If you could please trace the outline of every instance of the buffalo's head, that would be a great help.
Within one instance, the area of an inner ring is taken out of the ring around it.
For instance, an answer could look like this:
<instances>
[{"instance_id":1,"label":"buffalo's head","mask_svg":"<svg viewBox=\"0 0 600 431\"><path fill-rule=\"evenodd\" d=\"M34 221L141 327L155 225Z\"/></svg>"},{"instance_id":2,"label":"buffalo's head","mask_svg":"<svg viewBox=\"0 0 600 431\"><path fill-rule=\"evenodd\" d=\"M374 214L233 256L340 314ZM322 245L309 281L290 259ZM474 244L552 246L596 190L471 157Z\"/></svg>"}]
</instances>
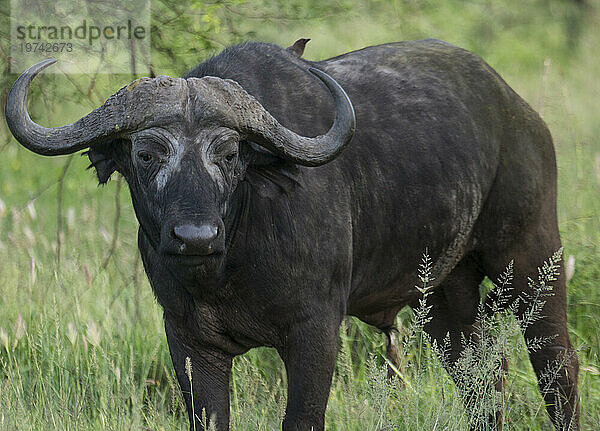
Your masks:
<instances>
[{"instance_id":1,"label":"buffalo's head","mask_svg":"<svg viewBox=\"0 0 600 431\"><path fill-rule=\"evenodd\" d=\"M39 154L50 156L68 154L89 147L88 154L101 182L106 182L115 169L123 174L129 185L136 214L143 232L154 249L163 256L168 265L183 275L197 272L208 276L222 265L226 241L224 220L230 198L259 146L282 158L301 165L319 166L335 158L352 137L356 124L351 103L344 91L331 77L316 68L309 70L327 85L335 101L335 122L326 134L312 138L300 136L280 124L262 105L235 82L215 77L176 79L165 76L139 79L115 93L99 108L72 124L54 128L42 127L31 120L26 109L27 93L32 80L43 69L56 61L47 59L31 67L18 78L9 93L6 105L6 119L11 132L22 145Z\"/></svg>"}]
</instances>

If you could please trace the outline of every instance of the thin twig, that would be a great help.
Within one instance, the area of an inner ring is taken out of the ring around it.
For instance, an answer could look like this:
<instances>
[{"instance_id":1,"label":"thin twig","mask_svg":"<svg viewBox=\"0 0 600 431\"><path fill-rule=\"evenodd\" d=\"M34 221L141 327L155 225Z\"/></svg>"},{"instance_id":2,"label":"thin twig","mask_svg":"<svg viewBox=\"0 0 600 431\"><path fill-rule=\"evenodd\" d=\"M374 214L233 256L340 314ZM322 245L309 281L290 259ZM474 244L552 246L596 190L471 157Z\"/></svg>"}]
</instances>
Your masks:
<instances>
[{"instance_id":1,"label":"thin twig","mask_svg":"<svg viewBox=\"0 0 600 431\"><path fill-rule=\"evenodd\" d=\"M18 211L22 212L33 202L37 200L40 196L46 192L51 188L57 184L59 180L57 178L57 180L45 185L39 189L22 205Z\"/></svg>"},{"instance_id":2,"label":"thin twig","mask_svg":"<svg viewBox=\"0 0 600 431\"><path fill-rule=\"evenodd\" d=\"M540 90L538 100L538 111L541 117L545 116L544 115L545 101L545 92L549 73L551 64L551 59L547 57L544 61L544 67L541 81L540 86Z\"/></svg>"},{"instance_id":3,"label":"thin twig","mask_svg":"<svg viewBox=\"0 0 600 431\"><path fill-rule=\"evenodd\" d=\"M136 322L139 322L140 318L140 299L141 293L140 288L139 265L140 265L141 257L139 250L136 249L136 257L134 263L133 273L134 295L134 307L135 311L134 313Z\"/></svg>"},{"instance_id":4,"label":"thin twig","mask_svg":"<svg viewBox=\"0 0 600 431\"><path fill-rule=\"evenodd\" d=\"M137 76L136 69L135 43L133 37L130 41L130 61L131 71L134 78Z\"/></svg>"},{"instance_id":5,"label":"thin twig","mask_svg":"<svg viewBox=\"0 0 600 431\"><path fill-rule=\"evenodd\" d=\"M113 221L113 232L110 249L105 258L101 268L106 269L110 259L115 252L117 246L120 218L121 214L120 193L122 181L122 177L118 176L116 181L115 202L115 217Z\"/></svg>"},{"instance_id":6,"label":"thin twig","mask_svg":"<svg viewBox=\"0 0 600 431\"><path fill-rule=\"evenodd\" d=\"M317 19L323 20L328 18L332 18L343 15L341 13L333 13L322 15L295 16L287 15L252 14L246 13L236 9L225 4L224 7L227 11L232 13L243 17L247 19L267 20L282 21L289 21L293 22Z\"/></svg>"},{"instance_id":7,"label":"thin twig","mask_svg":"<svg viewBox=\"0 0 600 431\"><path fill-rule=\"evenodd\" d=\"M98 64L98 66L94 72L86 94L87 94L88 99L92 102L93 105L94 101L92 95L92 93L96 88L97 81L98 75L104 61L104 49L102 49L100 53L100 60Z\"/></svg>"},{"instance_id":8,"label":"thin twig","mask_svg":"<svg viewBox=\"0 0 600 431\"><path fill-rule=\"evenodd\" d=\"M0 153L1 153L7 148L11 141L9 138L5 143L0 146Z\"/></svg>"},{"instance_id":9,"label":"thin twig","mask_svg":"<svg viewBox=\"0 0 600 431\"><path fill-rule=\"evenodd\" d=\"M72 153L67 159L62 170L61 174L58 179L57 204L57 230L56 234L57 238L56 255L57 272L60 272L61 252L62 239L63 231L63 219L62 215L63 209L63 192L64 180L69 167L73 159L74 155Z\"/></svg>"}]
</instances>

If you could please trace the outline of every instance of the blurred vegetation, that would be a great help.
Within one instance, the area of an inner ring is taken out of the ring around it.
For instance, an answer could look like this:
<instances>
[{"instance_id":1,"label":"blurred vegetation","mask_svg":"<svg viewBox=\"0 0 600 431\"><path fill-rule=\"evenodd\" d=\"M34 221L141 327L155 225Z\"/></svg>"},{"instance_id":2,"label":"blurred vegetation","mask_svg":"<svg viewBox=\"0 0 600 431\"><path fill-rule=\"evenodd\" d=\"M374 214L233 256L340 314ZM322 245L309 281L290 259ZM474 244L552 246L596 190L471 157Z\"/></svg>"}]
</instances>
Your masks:
<instances>
[{"instance_id":1,"label":"blurred vegetation","mask_svg":"<svg viewBox=\"0 0 600 431\"><path fill-rule=\"evenodd\" d=\"M136 223L123 182L115 179L99 189L84 157L41 158L20 147L9 134L2 118L0 129L0 390L0 429L182 429L186 423L165 340L161 314L143 273L136 247ZM194 1L152 0L152 69L156 74L181 75L199 62L231 44L247 40L261 40L288 46L301 37L311 38L304 55L313 61L370 45L392 41L436 37L478 53L545 118L554 136L559 166L559 215L566 259L572 260L568 308L571 337L581 354L582 429L600 430L600 259L600 150L599 95L600 2L596 0L445 0L343 0L326 3L318 0L234 0ZM381 377L383 336L351 318L341 336L341 350L328 411L328 430L343 430L414 429L465 429L464 418L457 420L461 407L452 382L433 360L424 373L414 374L405 389L388 384ZM257 349L236 360L232 388L233 429L277 429L285 403L285 373L277 356L270 349ZM37 78L29 98L32 117L42 124L55 126L71 122L101 104L109 95L135 78L132 74L94 76L49 74ZM550 429L527 357L522 354L509 358L507 429ZM0 91L3 101L16 76L9 74L9 1L0 2ZM399 321L407 326L412 314L403 309ZM406 358L413 358L416 352L406 351Z\"/></svg>"}]
</instances>

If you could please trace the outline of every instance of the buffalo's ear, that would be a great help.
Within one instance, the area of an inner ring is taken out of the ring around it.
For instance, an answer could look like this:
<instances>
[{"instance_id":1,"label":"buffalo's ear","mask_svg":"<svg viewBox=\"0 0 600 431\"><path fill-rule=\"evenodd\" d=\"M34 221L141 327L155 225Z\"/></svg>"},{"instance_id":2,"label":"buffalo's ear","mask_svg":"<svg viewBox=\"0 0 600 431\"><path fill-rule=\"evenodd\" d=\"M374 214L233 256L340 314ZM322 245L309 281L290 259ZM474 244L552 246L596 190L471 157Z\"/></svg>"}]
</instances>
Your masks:
<instances>
[{"instance_id":1,"label":"buffalo's ear","mask_svg":"<svg viewBox=\"0 0 600 431\"><path fill-rule=\"evenodd\" d=\"M254 167L268 167L279 166L290 163L285 161L285 160L260 146L252 142L246 142L245 146L247 154L248 162L249 166Z\"/></svg>"},{"instance_id":2,"label":"buffalo's ear","mask_svg":"<svg viewBox=\"0 0 600 431\"><path fill-rule=\"evenodd\" d=\"M284 159L276 155L252 142L248 142L244 146L248 165L245 176L245 178L260 195L273 198L279 195L288 193L296 187L301 186L301 171L295 163Z\"/></svg>"},{"instance_id":3,"label":"buffalo's ear","mask_svg":"<svg viewBox=\"0 0 600 431\"><path fill-rule=\"evenodd\" d=\"M112 174L117 168L114 158L115 154L115 145L119 145L115 142L107 142L109 143L94 146L84 153L89 158L90 162L89 169L93 167L95 169L99 183L104 184L109 180Z\"/></svg>"}]
</instances>

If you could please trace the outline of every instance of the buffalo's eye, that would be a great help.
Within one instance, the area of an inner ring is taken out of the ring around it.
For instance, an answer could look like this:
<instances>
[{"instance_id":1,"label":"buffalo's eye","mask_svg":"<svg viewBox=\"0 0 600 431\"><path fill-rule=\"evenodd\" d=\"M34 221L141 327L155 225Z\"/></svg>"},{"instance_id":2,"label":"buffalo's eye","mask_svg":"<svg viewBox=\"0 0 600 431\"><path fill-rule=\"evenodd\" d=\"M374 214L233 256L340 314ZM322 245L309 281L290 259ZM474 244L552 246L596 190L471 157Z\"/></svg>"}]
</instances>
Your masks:
<instances>
[{"instance_id":1,"label":"buffalo's eye","mask_svg":"<svg viewBox=\"0 0 600 431\"><path fill-rule=\"evenodd\" d=\"M230 164L231 163L234 161L237 155L237 153L236 152L232 152L225 156L225 161Z\"/></svg>"},{"instance_id":2,"label":"buffalo's eye","mask_svg":"<svg viewBox=\"0 0 600 431\"><path fill-rule=\"evenodd\" d=\"M150 164L148 163L152 162L153 158L152 154L146 151L140 151L137 153L137 157L145 164Z\"/></svg>"}]
</instances>

